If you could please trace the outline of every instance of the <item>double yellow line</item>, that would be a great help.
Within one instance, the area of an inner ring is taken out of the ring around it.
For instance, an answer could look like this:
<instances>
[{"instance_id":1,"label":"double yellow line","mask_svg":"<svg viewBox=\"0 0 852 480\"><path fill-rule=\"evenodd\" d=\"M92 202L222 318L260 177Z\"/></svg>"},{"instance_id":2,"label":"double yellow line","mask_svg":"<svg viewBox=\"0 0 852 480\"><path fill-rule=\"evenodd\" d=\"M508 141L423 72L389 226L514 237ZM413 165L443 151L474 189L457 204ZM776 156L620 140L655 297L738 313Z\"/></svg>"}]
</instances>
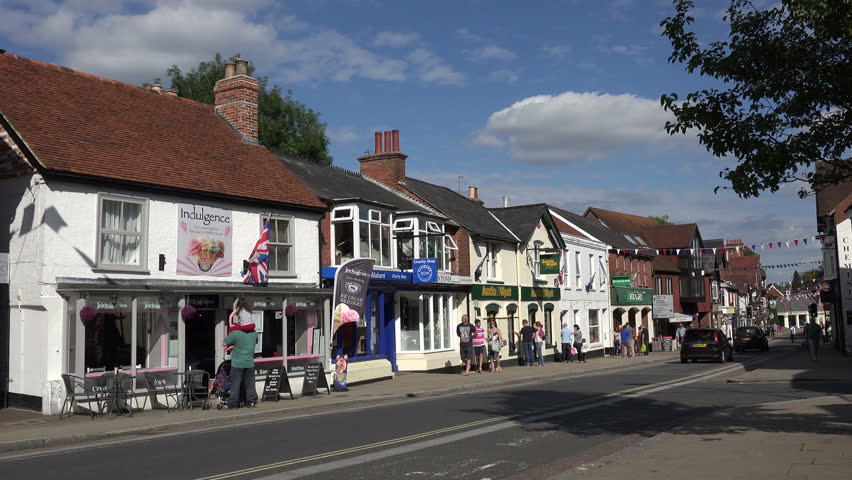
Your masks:
<instances>
[{"instance_id":1,"label":"double yellow line","mask_svg":"<svg viewBox=\"0 0 852 480\"><path fill-rule=\"evenodd\" d=\"M502 421L506 421L529 417L531 413L509 416L499 416L455 426L440 429L355 447L328 452L275 463L248 468L201 478L197 480L221 480L288 466L350 454L381 447L398 444L433 436L485 425ZM604 395L604 398L615 397L672 384L691 380L700 377L714 374L731 367L722 367L709 371L703 372L689 376L623 390ZM564 405L556 408L563 408L570 405ZM549 410L554 410L552 406Z\"/></svg>"}]
</instances>

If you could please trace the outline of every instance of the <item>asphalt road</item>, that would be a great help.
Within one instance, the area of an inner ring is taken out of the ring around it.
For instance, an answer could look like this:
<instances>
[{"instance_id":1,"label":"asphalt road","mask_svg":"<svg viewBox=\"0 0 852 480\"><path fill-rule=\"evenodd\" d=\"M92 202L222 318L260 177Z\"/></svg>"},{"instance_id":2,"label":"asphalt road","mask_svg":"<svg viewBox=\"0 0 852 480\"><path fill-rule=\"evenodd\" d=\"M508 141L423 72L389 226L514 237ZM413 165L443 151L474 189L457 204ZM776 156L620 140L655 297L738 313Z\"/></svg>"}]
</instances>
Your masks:
<instances>
[{"instance_id":1,"label":"asphalt road","mask_svg":"<svg viewBox=\"0 0 852 480\"><path fill-rule=\"evenodd\" d=\"M716 409L747 406L762 403L825 395L823 387L813 385L804 390L785 384L733 384L724 382L735 363L763 362L746 368L763 368L792 347L779 345L771 352L740 355L730 364L672 362L630 370L511 388L426 399L414 399L341 413L330 411L321 415L204 432L159 435L75 451L47 452L34 456L0 462L0 478L123 479L199 479L296 478L329 479L462 478L481 479L542 478L602 457ZM836 392L851 385L838 384L827 387Z\"/></svg>"}]
</instances>

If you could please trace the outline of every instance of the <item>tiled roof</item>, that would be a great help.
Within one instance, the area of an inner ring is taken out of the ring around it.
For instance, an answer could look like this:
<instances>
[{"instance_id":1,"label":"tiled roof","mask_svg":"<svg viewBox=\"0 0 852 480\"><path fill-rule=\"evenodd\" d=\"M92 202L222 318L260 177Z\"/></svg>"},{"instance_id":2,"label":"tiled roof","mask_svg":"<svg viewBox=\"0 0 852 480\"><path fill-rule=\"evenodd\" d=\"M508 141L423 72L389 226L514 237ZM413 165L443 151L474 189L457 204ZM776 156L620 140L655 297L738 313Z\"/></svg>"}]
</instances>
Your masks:
<instances>
[{"instance_id":1,"label":"tiled roof","mask_svg":"<svg viewBox=\"0 0 852 480\"><path fill-rule=\"evenodd\" d=\"M594 207L589 207L584 215L587 218L591 216L596 217L608 227L617 232L624 233L641 234L642 227L660 225L656 220L640 216L607 210Z\"/></svg>"},{"instance_id":2,"label":"tiled roof","mask_svg":"<svg viewBox=\"0 0 852 480\"><path fill-rule=\"evenodd\" d=\"M545 204L531 204L511 207L493 208L488 210L492 213L523 242L527 242L532 236L540 221L544 226L558 230L559 229L549 211L549 206ZM564 248L564 241L560 235L554 235L559 248Z\"/></svg>"},{"instance_id":3,"label":"tiled roof","mask_svg":"<svg viewBox=\"0 0 852 480\"><path fill-rule=\"evenodd\" d=\"M513 243L517 242L516 238L490 214L487 209L448 188L408 177L400 184L428 204L448 217L475 235L480 235L495 239Z\"/></svg>"},{"instance_id":4,"label":"tiled roof","mask_svg":"<svg viewBox=\"0 0 852 480\"><path fill-rule=\"evenodd\" d=\"M576 237L588 240L593 240L588 237L578 230L571 225L565 222L558 218L554 217L555 222L559 231L566 234Z\"/></svg>"},{"instance_id":5,"label":"tiled roof","mask_svg":"<svg viewBox=\"0 0 852 480\"><path fill-rule=\"evenodd\" d=\"M397 192L382 186L364 177L358 173L335 167L320 165L316 163L279 156L279 160L302 182L316 195L321 198L329 201L355 199L382 204L399 211L429 213L434 215L434 212Z\"/></svg>"},{"instance_id":6,"label":"tiled roof","mask_svg":"<svg viewBox=\"0 0 852 480\"><path fill-rule=\"evenodd\" d=\"M615 249L644 249L648 247L630 241L621 234L607 227L596 220L584 217L569 211L550 206L550 210L556 215L564 218L572 223L599 241L604 243Z\"/></svg>"},{"instance_id":7,"label":"tiled roof","mask_svg":"<svg viewBox=\"0 0 852 480\"><path fill-rule=\"evenodd\" d=\"M658 272L680 272L680 271L677 265L678 259L678 255L659 255L654 258L653 263L655 273Z\"/></svg>"},{"instance_id":8,"label":"tiled roof","mask_svg":"<svg viewBox=\"0 0 852 480\"><path fill-rule=\"evenodd\" d=\"M64 173L158 187L294 205L321 208L325 205L265 148L244 143L236 132L208 105L118 82L4 53L0 57L0 114L23 140L37 160L43 174Z\"/></svg>"},{"instance_id":9,"label":"tiled roof","mask_svg":"<svg viewBox=\"0 0 852 480\"><path fill-rule=\"evenodd\" d=\"M836 185L830 185L822 188L816 192L816 213L818 217L829 213L842 203L849 204L843 200L848 200L852 195L852 181ZM822 162L817 162L816 167L817 172L826 172L830 168L829 164Z\"/></svg>"},{"instance_id":10,"label":"tiled roof","mask_svg":"<svg viewBox=\"0 0 852 480\"><path fill-rule=\"evenodd\" d=\"M666 248L690 248L692 239L697 229L697 225L693 223L691 224L667 225L662 225L656 224L652 226L644 226L641 231L649 243L651 247L659 249Z\"/></svg>"}]
</instances>

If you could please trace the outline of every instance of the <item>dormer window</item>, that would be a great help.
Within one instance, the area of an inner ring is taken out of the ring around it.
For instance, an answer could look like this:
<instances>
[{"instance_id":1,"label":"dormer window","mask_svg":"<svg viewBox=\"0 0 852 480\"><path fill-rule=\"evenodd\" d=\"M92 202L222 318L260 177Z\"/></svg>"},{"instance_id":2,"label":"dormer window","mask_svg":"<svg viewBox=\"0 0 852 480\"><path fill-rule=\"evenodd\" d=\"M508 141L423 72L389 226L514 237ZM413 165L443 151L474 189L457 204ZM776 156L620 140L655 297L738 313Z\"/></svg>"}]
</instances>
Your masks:
<instances>
[{"instance_id":1,"label":"dormer window","mask_svg":"<svg viewBox=\"0 0 852 480\"><path fill-rule=\"evenodd\" d=\"M388 212L363 206L345 206L335 208L331 215L331 232L333 250L334 264L339 265L352 258L371 258L375 260L377 266L392 266L391 255L391 216Z\"/></svg>"}]
</instances>

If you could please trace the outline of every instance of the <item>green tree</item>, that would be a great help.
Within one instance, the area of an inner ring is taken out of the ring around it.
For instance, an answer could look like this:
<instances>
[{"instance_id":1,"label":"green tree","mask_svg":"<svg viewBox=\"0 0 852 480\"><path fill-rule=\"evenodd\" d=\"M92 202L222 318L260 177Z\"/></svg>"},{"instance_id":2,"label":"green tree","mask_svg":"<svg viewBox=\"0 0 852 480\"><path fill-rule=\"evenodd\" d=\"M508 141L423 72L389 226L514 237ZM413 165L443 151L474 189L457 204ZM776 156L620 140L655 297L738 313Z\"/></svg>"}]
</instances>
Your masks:
<instances>
[{"instance_id":1,"label":"green tree","mask_svg":"<svg viewBox=\"0 0 852 480\"><path fill-rule=\"evenodd\" d=\"M702 42L690 28L695 19L689 15L694 5L691 0L673 0L675 14L662 21L663 35L671 41L673 49L668 62L685 64L685 71L718 80L720 88L708 88L688 93L683 100L677 93L663 94L660 102L676 119L666 123L666 130L672 135L692 130L697 132L699 143L716 157L734 157L738 163L734 169L726 168L719 174L729 185L715 187L731 189L742 198L755 197L766 191L775 192L785 183L804 180L809 186L798 191L801 198L821 187L852 180L852 162L848 161L848 152L852 145L852 68L852 0L781 0L780 5L760 10L748 0L732 0L723 19L731 26L727 41ZM824 161L828 167L817 172L810 168L816 161Z\"/></svg>"},{"instance_id":2,"label":"green tree","mask_svg":"<svg viewBox=\"0 0 852 480\"><path fill-rule=\"evenodd\" d=\"M820 267L806 271L801 274L801 281L807 286L811 286L814 282L814 280L821 280L823 277L823 269Z\"/></svg>"},{"instance_id":3,"label":"green tree","mask_svg":"<svg viewBox=\"0 0 852 480\"><path fill-rule=\"evenodd\" d=\"M274 152L323 164L330 165L333 160L328 151L330 141L326 132L326 124L320 120L320 114L294 99L290 90L285 96L278 86L270 86L267 77L259 77L260 88L258 102L258 142ZM208 104L214 104L215 100L213 90L216 82L224 77L225 61L218 52L212 60L201 62L189 71L185 73L175 64L165 72L171 82L171 86L178 91L178 95ZM250 62L248 68L249 75L253 75L255 68ZM234 54L230 60L240 57Z\"/></svg>"},{"instance_id":4,"label":"green tree","mask_svg":"<svg viewBox=\"0 0 852 480\"><path fill-rule=\"evenodd\" d=\"M666 215L660 216L648 216L647 218L655 220L660 224L663 225L672 225L672 223L669 219L669 215L667 213Z\"/></svg>"},{"instance_id":5,"label":"green tree","mask_svg":"<svg viewBox=\"0 0 852 480\"><path fill-rule=\"evenodd\" d=\"M792 282L794 287L802 285L801 284L802 279L800 273L796 270L794 270L792 278Z\"/></svg>"}]
</instances>

